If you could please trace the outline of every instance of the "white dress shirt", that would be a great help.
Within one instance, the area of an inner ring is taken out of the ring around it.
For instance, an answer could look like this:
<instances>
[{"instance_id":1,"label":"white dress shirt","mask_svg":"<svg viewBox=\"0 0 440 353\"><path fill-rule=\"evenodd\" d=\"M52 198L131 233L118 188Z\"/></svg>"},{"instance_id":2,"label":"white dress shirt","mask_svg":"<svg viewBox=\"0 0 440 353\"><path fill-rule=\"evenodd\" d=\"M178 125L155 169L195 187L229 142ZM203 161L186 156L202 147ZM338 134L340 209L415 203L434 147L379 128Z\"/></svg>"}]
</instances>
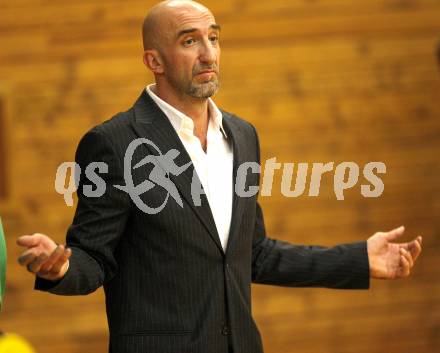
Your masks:
<instances>
[{"instance_id":1,"label":"white dress shirt","mask_svg":"<svg viewBox=\"0 0 440 353\"><path fill-rule=\"evenodd\" d=\"M192 162L206 194L213 216L223 249L226 250L230 227L232 213L233 191L233 154L232 149L222 125L222 114L215 104L212 99L208 99L209 115L209 121L207 135L207 149L205 154L200 141L194 134L194 124L192 119L169 104L157 96L153 91L154 83L147 86L146 91L168 118L176 131Z\"/></svg>"}]
</instances>

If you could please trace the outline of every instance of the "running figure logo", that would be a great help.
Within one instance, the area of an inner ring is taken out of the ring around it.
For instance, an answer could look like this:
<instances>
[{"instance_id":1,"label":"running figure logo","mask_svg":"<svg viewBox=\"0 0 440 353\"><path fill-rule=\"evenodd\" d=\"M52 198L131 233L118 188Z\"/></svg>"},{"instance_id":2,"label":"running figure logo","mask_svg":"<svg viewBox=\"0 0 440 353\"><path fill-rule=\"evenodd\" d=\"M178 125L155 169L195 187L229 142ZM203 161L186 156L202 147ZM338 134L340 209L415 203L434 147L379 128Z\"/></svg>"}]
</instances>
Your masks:
<instances>
[{"instance_id":1,"label":"running figure logo","mask_svg":"<svg viewBox=\"0 0 440 353\"><path fill-rule=\"evenodd\" d=\"M183 209L183 203L175 184L170 180L169 175L177 176L184 172L192 163L191 161L179 167L174 160L179 156L180 152L174 148L163 154L162 154L159 148L151 141L145 138L138 138L130 143L126 151L124 158L124 174L125 186L113 185L118 189L128 193L133 201L139 209L148 214L155 214L161 211L165 207L170 195ZM133 167L134 170L149 163L153 164L153 168L150 173L147 179L135 186L133 182L132 171L132 159L136 148L143 144L146 144L152 147L159 155L148 155L135 165ZM156 186L160 186L167 191L167 195L161 206L154 208L150 207L144 203L140 196Z\"/></svg>"}]
</instances>

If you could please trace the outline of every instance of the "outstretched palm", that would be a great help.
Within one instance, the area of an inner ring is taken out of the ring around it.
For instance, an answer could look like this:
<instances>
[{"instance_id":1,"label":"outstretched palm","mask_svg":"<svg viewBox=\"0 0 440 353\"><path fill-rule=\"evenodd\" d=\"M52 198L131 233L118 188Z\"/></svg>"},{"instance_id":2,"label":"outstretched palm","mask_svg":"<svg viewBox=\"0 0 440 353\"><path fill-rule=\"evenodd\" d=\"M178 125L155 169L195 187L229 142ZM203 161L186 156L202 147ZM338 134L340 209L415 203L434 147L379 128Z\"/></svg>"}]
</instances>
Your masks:
<instances>
[{"instance_id":1,"label":"outstretched palm","mask_svg":"<svg viewBox=\"0 0 440 353\"><path fill-rule=\"evenodd\" d=\"M18 261L22 266L26 266L29 271L36 274L40 277L51 280L55 280L61 278L67 270L68 266L68 260L71 255L71 250L62 245L58 245L49 237L43 234L36 233L32 235L26 235L22 236L17 239L17 244L27 249L20 255Z\"/></svg>"},{"instance_id":2,"label":"outstretched palm","mask_svg":"<svg viewBox=\"0 0 440 353\"><path fill-rule=\"evenodd\" d=\"M404 234L404 228L403 226L388 232L379 232L370 237L367 242L371 277L379 279L391 279L407 277L421 251L422 236L419 236L410 242L400 244L391 242Z\"/></svg>"}]
</instances>

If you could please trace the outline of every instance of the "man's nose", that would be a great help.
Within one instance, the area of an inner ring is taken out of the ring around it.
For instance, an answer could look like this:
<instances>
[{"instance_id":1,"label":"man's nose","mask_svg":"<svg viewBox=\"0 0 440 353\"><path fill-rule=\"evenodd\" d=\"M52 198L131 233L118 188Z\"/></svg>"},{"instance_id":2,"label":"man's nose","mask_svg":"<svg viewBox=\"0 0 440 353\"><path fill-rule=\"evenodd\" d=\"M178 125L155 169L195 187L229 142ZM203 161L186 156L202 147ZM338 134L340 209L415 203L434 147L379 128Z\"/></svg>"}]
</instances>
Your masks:
<instances>
[{"instance_id":1,"label":"man's nose","mask_svg":"<svg viewBox=\"0 0 440 353\"><path fill-rule=\"evenodd\" d=\"M200 56L200 61L206 63L211 64L216 62L218 53L217 48L213 46L211 42L209 40L204 42L204 44L201 49Z\"/></svg>"}]
</instances>

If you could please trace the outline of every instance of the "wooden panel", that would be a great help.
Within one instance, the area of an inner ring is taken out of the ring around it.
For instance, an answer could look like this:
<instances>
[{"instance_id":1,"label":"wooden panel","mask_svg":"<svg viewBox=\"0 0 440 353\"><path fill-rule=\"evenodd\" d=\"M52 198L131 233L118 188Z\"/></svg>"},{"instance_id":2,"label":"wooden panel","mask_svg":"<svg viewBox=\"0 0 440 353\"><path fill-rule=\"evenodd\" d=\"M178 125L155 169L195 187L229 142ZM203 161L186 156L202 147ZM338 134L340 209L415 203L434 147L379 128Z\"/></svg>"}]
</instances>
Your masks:
<instances>
[{"instance_id":1,"label":"wooden panel","mask_svg":"<svg viewBox=\"0 0 440 353\"><path fill-rule=\"evenodd\" d=\"M5 134L5 116L3 100L0 95L0 199L5 199L7 191L6 168L7 168L6 163L6 157Z\"/></svg>"},{"instance_id":2,"label":"wooden panel","mask_svg":"<svg viewBox=\"0 0 440 353\"><path fill-rule=\"evenodd\" d=\"M9 143L10 125L9 121L10 117L8 116L9 112L7 108L7 101L6 92L0 88L0 202L5 202L9 195L9 172L10 168L9 162L10 158L9 154L10 148Z\"/></svg>"}]
</instances>

